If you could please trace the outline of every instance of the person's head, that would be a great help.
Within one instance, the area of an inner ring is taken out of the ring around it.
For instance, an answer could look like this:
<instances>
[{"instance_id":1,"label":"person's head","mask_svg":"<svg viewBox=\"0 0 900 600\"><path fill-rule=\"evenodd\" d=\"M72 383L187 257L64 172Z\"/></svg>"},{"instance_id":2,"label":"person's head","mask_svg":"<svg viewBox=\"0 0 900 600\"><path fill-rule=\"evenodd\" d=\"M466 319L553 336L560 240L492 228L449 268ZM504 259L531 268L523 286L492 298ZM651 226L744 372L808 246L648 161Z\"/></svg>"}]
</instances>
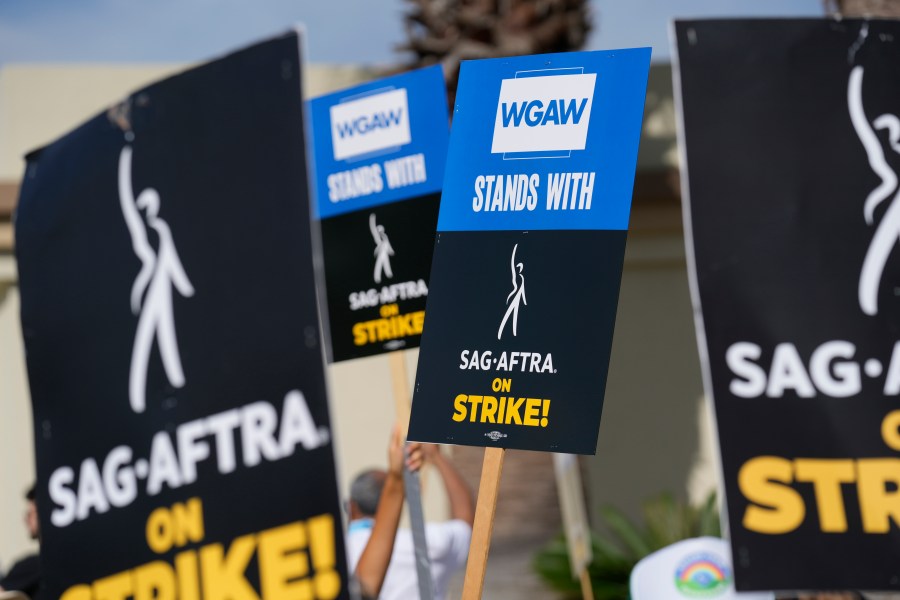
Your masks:
<instances>
[{"instance_id":1,"label":"person's head","mask_svg":"<svg viewBox=\"0 0 900 600\"><path fill-rule=\"evenodd\" d=\"M366 517L374 517L376 512L386 477L386 472L376 469L370 469L359 474L353 481L350 488L350 519L356 519Z\"/></svg>"},{"instance_id":2,"label":"person's head","mask_svg":"<svg viewBox=\"0 0 900 600\"><path fill-rule=\"evenodd\" d=\"M39 524L35 497L35 486L31 486L25 495L26 502L25 523L30 537L35 540L39 538Z\"/></svg>"}]
</instances>

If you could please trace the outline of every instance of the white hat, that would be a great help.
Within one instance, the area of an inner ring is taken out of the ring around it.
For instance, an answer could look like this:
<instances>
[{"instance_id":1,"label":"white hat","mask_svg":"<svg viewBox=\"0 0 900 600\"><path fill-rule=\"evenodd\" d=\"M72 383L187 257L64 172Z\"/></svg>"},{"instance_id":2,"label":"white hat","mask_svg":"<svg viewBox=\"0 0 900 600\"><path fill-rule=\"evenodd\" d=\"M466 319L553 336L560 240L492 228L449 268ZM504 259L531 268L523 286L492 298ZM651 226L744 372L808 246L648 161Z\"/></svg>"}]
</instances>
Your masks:
<instances>
[{"instance_id":1,"label":"white hat","mask_svg":"<svg viewBox=\"0 0 900 600\"><path fill-rule=\"evenodd\" d=\"M774 600L773 592L753 592L739 593L735 591L730 549L726 541L711 537L700 537L681 541L648 555L637 563L630 576L630 592L632 600L676 600L693 599L716 600Z\"/></svg>"}]
</instances>

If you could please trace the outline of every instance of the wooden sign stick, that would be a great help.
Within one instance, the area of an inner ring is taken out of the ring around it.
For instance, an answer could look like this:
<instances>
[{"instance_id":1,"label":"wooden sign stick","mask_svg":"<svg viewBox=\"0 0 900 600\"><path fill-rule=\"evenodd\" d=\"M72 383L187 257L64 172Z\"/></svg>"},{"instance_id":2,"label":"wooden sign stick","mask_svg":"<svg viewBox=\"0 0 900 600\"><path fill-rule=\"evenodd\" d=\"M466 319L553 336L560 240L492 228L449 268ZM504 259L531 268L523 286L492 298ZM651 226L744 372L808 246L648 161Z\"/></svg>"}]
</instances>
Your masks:
<instances>
[{"instance_id":1,"label":"wooden sign stick","mask_svg":"<svg viewBox=\"0 0 900 600\"><path fill-rule=\"evenodd\" d=\"M411 472L404 467L403 479L413 538L419 597L423 600L433 600L434 592L425 529L425 523L422 503L420 474ZM401 426L403 438L407 438L410 414L410 396L404 351L396 351L388 354L394 395L397 419Z\"/></svg>"},{"instance_id":2,"label":"wooden sign stick","mask_svg":"<svg viewBox=\"0 0 900 600\"><path fill-rule=\"evenodd\" d=\"M584 567L580 573L580 578L582 593L584 600L594 600L594 596L591 582L587 567Z\"/></svg>"},{"instance_id":3,"label":"wooden sign stick","mask_svg":"<svg viewBox=\"0 0 900 600\"><path fill-rule=\"evenodd\" d=\"M471 542L463 587L462 600L481 600L494 520L505 449L499 448L485 448L483 467L480 482Z\"/></svg>"},{"instance_id":4,"label":"wooden sign stick","mask_svg":"<svg viewBox=\"0 0 900 600\"><path fill-rule=\"evenodd\" d=\"M395 410L397 421L401 426L403 438L406 439L409 424L410 412L410 394L406 364L404 352L401 350L388 353L388 357L395 403Z\"/></svg>"}]
</instances>

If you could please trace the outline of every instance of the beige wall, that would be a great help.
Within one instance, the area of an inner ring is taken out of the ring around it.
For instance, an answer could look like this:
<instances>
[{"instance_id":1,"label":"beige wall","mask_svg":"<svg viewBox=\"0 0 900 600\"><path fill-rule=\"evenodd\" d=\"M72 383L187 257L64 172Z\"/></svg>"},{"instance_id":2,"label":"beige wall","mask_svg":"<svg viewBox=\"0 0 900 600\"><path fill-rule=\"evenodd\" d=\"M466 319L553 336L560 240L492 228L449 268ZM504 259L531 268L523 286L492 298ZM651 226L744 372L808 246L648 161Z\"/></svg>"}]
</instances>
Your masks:
<instances>
[{"instance_id":1,"label":"beige wall","mask_svg":"<svg viewBox=\"0 0 900 600\"><path fill-rule=\"evenodd\" d=\"M643 501L668 490L680 498L700 503L717 484L711 424L704 400L679 214L669 209L663 220L669 224L664 228L644 227L641 216L655 220L653 213L662 210L635 208L628 240L603 414L596 456L588 461L590 510L595 524L598 520L600 505L612 504L638 518Z\"/></svg>"},{"instance_id":2,"label":"beige wall","mask_svg":"<svg viewBox=\"0 0 900 600\"><path fill-rule=\"evenodd\" d=\"M15 286L15 272L12 257L0 255L0 458L0 482L4 482L0 490L0 570L6 570L17 556L33 550L35 546L28 538L22 517L25 507L23 494L34 478L34 461L32 447L32 422L31 418L19 320L19 299L18 290Z\"/></svg>"},{"instance_id":3,"label":"beige wall","mask_svg":"<svg viewBox=\"0 0 900 600\"><path fill-rule=\"evenodd\" d=\"M676 193L678 160L671 70L668 65L653 65L650 70L638 161L638 173L657 182L641 189L642 180L636 183L605 400L596 456L587 459L589 507L593 523L598 524L601 505L613 504L637 519L644 501L665 491L699 504L716 485L718 470L711 415L704 399L686 267L682 217Z\"/></svg>"},{"instance_id":4,"label":"beige wall","mask_svg":"<svg viewBox=\"0 0 900 600\"><path fill-rule=\"evenodd\" d=\"M334 419L339 472L340 490L345 494L354 476L368 467L385 468L387 464L387 443L395 418L394 382L388 356L373 357L342 362L328 367L331 402L331 413ZM423 494L425 515L428 520L446 518L449 508L441 487L431 482L436 482L436 474L429 471L423 477ZM403 352L408 390L413 390L418 349Z\"/></svg>"}]
</instances>

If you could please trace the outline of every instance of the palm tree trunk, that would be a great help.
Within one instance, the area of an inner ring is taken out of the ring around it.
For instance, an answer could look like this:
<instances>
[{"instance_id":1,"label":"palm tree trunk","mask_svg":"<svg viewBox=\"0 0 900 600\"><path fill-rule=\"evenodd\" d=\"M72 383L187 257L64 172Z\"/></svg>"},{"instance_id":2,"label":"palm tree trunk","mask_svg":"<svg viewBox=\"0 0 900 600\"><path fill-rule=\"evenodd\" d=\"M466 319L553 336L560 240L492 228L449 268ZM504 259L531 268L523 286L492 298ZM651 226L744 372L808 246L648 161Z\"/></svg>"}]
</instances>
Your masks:
<instances>
[{"instance_id":1,"label":"palm tree trunk","mask_svg":"<svg viewBox=\"0 0 900 600\"><path fill-rule=\"evenodd\" d=\"M398 49L410 55L410 61L399 69L414 68L438 64L443 66L452 108L460 61L464 60L530 54L550 53L579 49L585 45L591 26L591 14L589 0L406 0L406 10L403 18L407 39Z\"/></svg>"},{"instance_id":2,"label":"palm tree trunk","mask_svg":"<svg viewBox=\"0 0 900 600\"><path fill-rule=\"evenodd\" d=\"M826 2L826 6L834 9L843 16L854 17L900 17L900 0L832 0Z\"/></svg>"}]
</instances>

